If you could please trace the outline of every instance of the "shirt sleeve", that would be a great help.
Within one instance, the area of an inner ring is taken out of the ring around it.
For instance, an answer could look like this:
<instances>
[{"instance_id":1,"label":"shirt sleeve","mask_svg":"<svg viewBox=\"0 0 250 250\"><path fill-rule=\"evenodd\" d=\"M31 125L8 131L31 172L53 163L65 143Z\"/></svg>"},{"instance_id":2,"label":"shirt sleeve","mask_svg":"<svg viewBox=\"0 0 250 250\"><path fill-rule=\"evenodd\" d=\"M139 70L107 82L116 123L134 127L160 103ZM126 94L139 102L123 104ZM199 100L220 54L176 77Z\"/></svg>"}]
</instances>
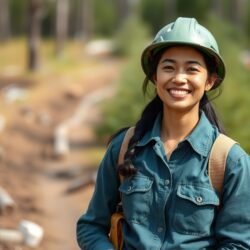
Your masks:
<instances>
[{"instance_id":1,"label":"shirt sleeve","mask_svg":"<svg viewBox=\"0 0 250 250\"><path fill-rule=\"evenodd\" d=\"M222 200L222 206L218 214L215 227L216 237L218 241L217 250L221 250L250 249L250 193L249 189L250 177L250 159L248 155L243 151L239 145L234 145L230 151L227 159L227 163L224 180Z\"/></svg>"},{"instance_id":2,"label":"shirt sleeve","mask_svg":"<svg viewBox=\"0 0 250 250\"><path fill-rule=\"evenodd\" d=\"M94 192L86 213L82 215L79 219L77 223L77 240L79 245L81 249L88 250L113 250L114 248L110 241L108 236L110 228L110 223L111 215L115 210L120 198L119 197L120 195L118 190L119 184L119 177L116 170L119 152L124 133L122 133L116 137L110 145L100 165L98 170L96 183Z\"/></svg>"}]
</instances>

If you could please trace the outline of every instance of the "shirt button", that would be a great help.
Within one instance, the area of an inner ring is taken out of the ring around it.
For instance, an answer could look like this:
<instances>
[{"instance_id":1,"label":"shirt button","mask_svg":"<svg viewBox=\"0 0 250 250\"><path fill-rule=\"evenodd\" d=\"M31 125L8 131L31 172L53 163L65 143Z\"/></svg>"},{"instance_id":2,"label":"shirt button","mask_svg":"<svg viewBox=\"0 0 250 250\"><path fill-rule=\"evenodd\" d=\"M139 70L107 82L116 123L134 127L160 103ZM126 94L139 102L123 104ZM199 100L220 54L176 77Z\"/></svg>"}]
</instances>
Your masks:
<instances>
[{"instance_id":1,"label":"shirt button","mask_svg":"<svg viewBox=\"0 0 250 250\"><path fill-rule=\"evenodd\" d=\"M199 203L200 203L204 200L203 199L201 196L197 196L199 197L196 197L196 201Z\"/></svg>"},{"instance_id":2,"label":"shirt button","mask_svg":"<svg viewBox=\"0 0 250 250\"><path fill-rule=\"evenodd\" d=\"M165 185L169 185L170 183L171 182L167 179L166 181L165 179Z\"/></svg>"},{"instance_id":3,"label":"shirt button","mask_svg":"<svg viewBox=\"0 0 250 250\"><path fill-rule=\"evenodd\" d=\"M159 232L157 233L162 233L163 232L163 228L162 227L158 227L157 231Z\"/></svg>"}]
</instances>

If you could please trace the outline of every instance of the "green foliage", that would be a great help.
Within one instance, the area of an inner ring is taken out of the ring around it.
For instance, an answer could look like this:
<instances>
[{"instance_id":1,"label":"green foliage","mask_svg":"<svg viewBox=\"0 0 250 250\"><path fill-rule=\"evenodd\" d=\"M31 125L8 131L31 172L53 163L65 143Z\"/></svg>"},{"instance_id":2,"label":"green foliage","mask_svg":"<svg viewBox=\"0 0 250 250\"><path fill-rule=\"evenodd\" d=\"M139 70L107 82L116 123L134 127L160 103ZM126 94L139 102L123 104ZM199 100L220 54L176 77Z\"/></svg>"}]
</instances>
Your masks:
<instances>
[{"instance_id":1,"label":"green foliage","mask_svg":"<svg viewBox=\"0 0 250 250\"><path fill-rule=\"evenodd\" d=\"M246 35L247 41L246 39L246 44L249 48L250 46L250 27L249 29L250 25L250 1L248 1L245 9L245 20L244 18L245 23L245 27L244 31Z\"/></svg>"},{"instance_id":2,"label":"green foliage","mask_svg":"<svg viewBox=\"0 0 250 250\"><path fill-rule=\"evenodd\" d=\"M152 30L153 34L154 34L164 25L170 22L175 20L178 16L193 17L200 21L205 19L206 15L203 13L207 13L211 4L211 0L192 0L192 4L187 4L187 0L180 0L176 1L172 0L165 1L159 0L145 0L141 1L140 14L145 22L147 23Z\"/></svg>"},{"instance_id":3,"label":"green foliage","mask_svg":"<svg viewBox=\"0 0 250 250\"><path fill-rule=\"evenodd\" d=\"M132 57L136 55L139 60L140 53L143 47L141 46L146 43L149 37L149 33L148 29L140 19L136 16L131 16L131 17L127 19L123 26L121 28L115 35L114 37L115 43L115 53L118 55L123 56L127 56Z\"/></svg>"},{"instance_id":4,"label":"green foliage","mask_svg":"<svg viewBox=\"0 0 250 250\"><path fill-rule=\"evenodd\" d=\"M53 36L55 29L55 18L56 6L54 1L45 1L44 4L44 9L42 26L42 32L43 36L47 37L52 36Z\"/></svg>"},{"instance_id":5,"label":"green foliage","mask_svg":"<svg viewBox=\"0 0 250 250\"><path fill-rule=\"evenodd\" d=\"M145 106L146 100L143 96L142 89L142 84L144 77L140 64L140 56L148 38L148 32L144 24L134 17L133 20L128 20L125 24L123 28L119 33L117 43L119 46L119 52L130 56L122 72L116 96L110 100L102 104L104 120L97 128L98 136L104 136L109 135L121 128L124 127L133 125L138 119L143 108ZM124 37L124 43L122 37Z\"/></svg>"},{"instance_id":6,"label":"green foliage","mask_svg":"<svg viewBox=\"0 0 250 250\"><path fill-rule=\"evenodd\" d=\"M166 16L165 5L164 1L160 0L153 0L155 1L149 0L143 0L142 2L141 0L140 13L140 14L143 20L151 29L153 33L157 32L162 26L165 22L166 20Z\"/></svg>"},{"instance_id":7,"label":"green foliage","mask_svg":"<svg viewBox=\"0 0 250 250\"><path fill-rule=\"evenodd\" d=\"M141 0L138 9L132 7L131 12L136 11L137 13L149 27L153 34L159 30L159 28L173 20L178 16L190 16L194 17L200 21L205 21L208 12L211 11L216 12L214 1L206 0L193 0L188 2L187 0ZM94 36L108 36L113 35L119 27L120 14L118 10L118 5L116 0L107 0L103 1L97 0L92 0L93 7L88 12L93 15ZM21 0L9 0L11 21L11 33L14 35L23 35L26 31L26 27L28 22L28 13L27 15L29 1ZM79 33L81 33L82 21L81 13L82 13L82 0L70 0L69 2L70 6L69 29L71 37L73 37ZM54 26L56 12L55 9L56 0L44 0L43 21L43 35L52 36L54 31ZM244 4L243 10L240 18L243 24L238 24L239 28L245 33L249 35L247 36L249 44L250 9L250 0L241 1L241 4ZM234 8L233 5L236 1L221 0L217 2L221 4L220 16L227 19L231 22L233 22L232 17L236 16L238 12L233 12ZM130 4L136 1L131 1L123 0Z\"/></svg>"},{"instance_id":8,"label":"green foliage","mask_svg":"<svg viewBox=\"0 0 250 250\"><path fill-rule=\"evenodd\" d=\"M178 1L177 8L179 17L180 16L191 17L195 17L199 22L203 21L206 17L206 14L203 13L207 13L211 4L211 1L209 0L194 0L190 1L190 5L189 3L188 5L186 0L178 0L177 3Z\"/></svg>"},{"instance_id":9,"label":"green foliage","mask_svg":"<svg viewBox=\"0 0 250 250\"><path fill-rule=\"evenodd\" d=\"M240 60L240 56L245 46L245 41L246 39L240 31L229 23L222 20L214 16L211 16L207 25L207 26L214 34L220 46L221 53L225 61L227 72L223 85L223 91L221 96L215 100L215 103L220 116L229 135L235 139L250 153L250 119L249 112L250 102L249 93L250 89L249 82L250 79L249 74L249 69L246 68Z\"/></svg>"},{"instance_id":10,"label":"green foliage","mask_svg":"<svg viewBox=\"0 0 250 250\"><path fill-rule=\"evenodd\" d=\"M115 0L106 0L104 1L94 0L94 18L95 22L94 24L95 28L95 32L99 35L102 35L107 36L113 34L114 30L116 30L116 26L118 18L117 16L117 12L115 8Z\"/></svg>"},{"instance_id":11,"label":"green foliage","mask_svg":"<svg viewBox=\"0 0 250 250\"><path fill-rule=\"evenodd\" d=\"M26 25L27 19L26 21L27 13L28 1L12 0L9 1L10 14L11 22L12 34L18 35L23 34L23 33L26 29Z\"/></svg>"}]
</instances>

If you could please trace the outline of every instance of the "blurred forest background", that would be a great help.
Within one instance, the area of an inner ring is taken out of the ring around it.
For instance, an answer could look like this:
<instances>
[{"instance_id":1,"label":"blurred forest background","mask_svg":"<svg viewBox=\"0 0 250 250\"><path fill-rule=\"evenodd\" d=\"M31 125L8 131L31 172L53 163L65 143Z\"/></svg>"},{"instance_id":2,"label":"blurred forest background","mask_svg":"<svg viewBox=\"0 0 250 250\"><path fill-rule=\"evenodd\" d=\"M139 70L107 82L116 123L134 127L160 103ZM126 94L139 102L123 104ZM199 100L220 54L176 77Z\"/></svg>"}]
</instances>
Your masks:
<instances>
[{"instance_id":1,"label":"blurred forest background","mask_svg":"<svg viewBox=\"0 0 250 250\"><path fill-rule=\"evenodd\" d=\"M75 224L81 213L86 209L93 190L95 172L105 150L105 144L110 135L122 127L132 126L137 121L143 108L153 95L153 87L144 98L142 91L142 84L144 77L140 63L140 57L143 50L150 42L159 29L179 16L194 17L214 34L219 45L220 52L225 61L227 72L219 97L217 92L210 95L228 134L240 143L245 150L250 154L250 94L250 0L0 0L0 185L10 193L17 204L18 209L9 215L0 210L0 228L16 228L18 222L25 218L37 222L44 228L45 238L37 249L73 250L78 248L75 239ZM30 249L25 247L16 248L0 241L0 250Z\"/></svg>"},{"instance_id":2,"label":"blurred forest background","mask_svg":"<svg viewBox=\"0 0 250 250\"><path fill-rule=\"evenodd\" d=\"M249 55L250 9L248 0L192 0L192 5L184 0L170 0L166 1L160 0L104 0L27 0L23 1L15 0L0 0L0 39L2 48L12 44L17 56L18 50L23 48L23 43L27 43L27 54L20 54L19 62L24 64L30 72L43 68L41 58L47 55L55 64L57 59L69 64L74 59L65 57L65 51L67 46L73 47L76 41L82 46L92 39L109 39L112 43L114 55L126 59L127 63L122 72L119 89L117 96L105 103L103 111L105 119L97 129L98 135L109 135L119 128L133 124L138 116L147 99L143 98L140 89L144 77L140 68L140 55L142 50L159 28L173 20L178 16L194 17L205 26L212 31L219 43L222 55L227 65L227 73L222 96L215 103L227 130L229 134L241 143L250 152L250 121L248 108L250 104L248 94L249 88ZM7 50L2 51L0 63L1 68L7 65L11 59L17 61L9 56ZM46 43L50 50L46 51ZM54 45L54 52L50 49Z\"/></svg>"}]
</instances>

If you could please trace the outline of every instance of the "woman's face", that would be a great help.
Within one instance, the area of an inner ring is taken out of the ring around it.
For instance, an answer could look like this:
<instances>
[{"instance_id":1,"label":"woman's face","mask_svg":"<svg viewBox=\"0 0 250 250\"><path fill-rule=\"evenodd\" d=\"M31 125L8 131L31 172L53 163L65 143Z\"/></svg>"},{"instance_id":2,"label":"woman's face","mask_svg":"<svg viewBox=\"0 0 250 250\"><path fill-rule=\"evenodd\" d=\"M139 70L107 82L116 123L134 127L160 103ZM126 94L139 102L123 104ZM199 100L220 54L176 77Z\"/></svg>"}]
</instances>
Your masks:
<instances>
[{"instance_id":1,"label":"woman's face","mask_svg":"<svg viewBox=\"0 0 250 250\"><path fill-rule=\"evenodd\" d=\"M184 112L196 109L197 113L199 109L199 103L205 91L207 91L211 89L215 81L215 75L209 76L207 68L202 54L197 50L191 47L185 46L175 46L167 49L163 52L158 64L154 77L157 93L163 103L164 109Z\"/></svg>"}]
</instances>

